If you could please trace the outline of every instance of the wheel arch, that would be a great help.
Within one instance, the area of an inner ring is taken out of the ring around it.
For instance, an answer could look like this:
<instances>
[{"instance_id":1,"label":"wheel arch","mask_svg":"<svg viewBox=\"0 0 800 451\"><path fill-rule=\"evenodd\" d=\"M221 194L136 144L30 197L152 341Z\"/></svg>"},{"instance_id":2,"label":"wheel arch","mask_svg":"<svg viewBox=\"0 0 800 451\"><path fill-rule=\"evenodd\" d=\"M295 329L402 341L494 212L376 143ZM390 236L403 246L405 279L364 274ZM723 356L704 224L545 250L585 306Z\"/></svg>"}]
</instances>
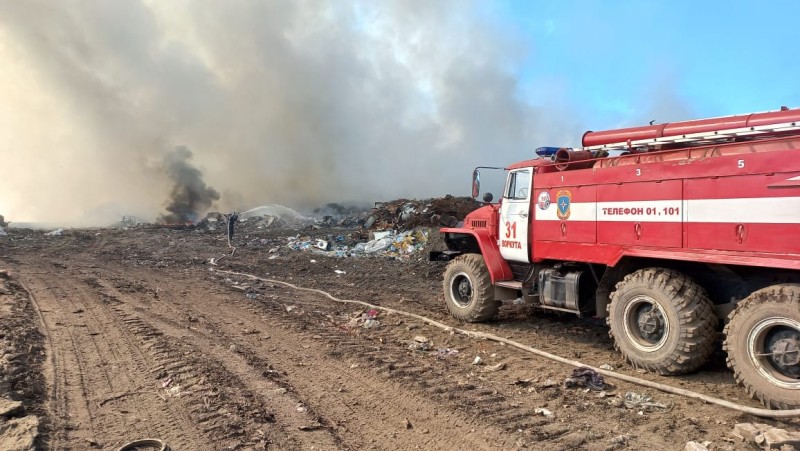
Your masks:
<instances>
[{"instance_id":1,"label":"wheel arch","mask_svg":"<svg viewBox=\"0 0 800 451\"><path fill-rule=\"evenodd\" d=\"M472 230L460 229L442 229L443 236L448 250L459 252L463 254L474 253L481 254L487 267L493 284L499 281L509 280L513 278L512 272L508 264L500 253L497 243L489 234L481 233Z\"/></svg>"}]
</instances>

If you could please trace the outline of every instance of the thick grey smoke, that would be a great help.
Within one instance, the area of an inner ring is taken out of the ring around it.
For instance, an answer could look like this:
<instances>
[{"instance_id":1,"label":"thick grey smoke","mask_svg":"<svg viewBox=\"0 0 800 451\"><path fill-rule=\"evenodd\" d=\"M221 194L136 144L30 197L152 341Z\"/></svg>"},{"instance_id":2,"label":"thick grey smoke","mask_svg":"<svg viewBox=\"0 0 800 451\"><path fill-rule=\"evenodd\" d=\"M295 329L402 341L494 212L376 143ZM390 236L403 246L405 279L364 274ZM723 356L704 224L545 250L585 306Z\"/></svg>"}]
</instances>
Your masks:
<instances>
[{"instance_id":1,"label":"thick grey smoke","mask_svg":"<svg viewBox=\"0 0 800 451\"><path fill-rule=\"evenodd\" d=\"M113 211L155 217L170 197L171 182L159 168L160 150L182 144L190 148L208 183L223 193L218 206L223 210L275 203L310 208L329 201L367 201L468 193L471 168L480 164L502 165L531 156L537 145L577 145L582 129L572 121L569 108L555 102L545 110L522 101L515 66L531 49L481 16L482 2L431 1L173 1L141 0L102 2L32 0L0 2L0 117L8 119L0 130L0 155L14 170L0 178L0 212L16 220L64 220L111 203Z\"/></svg>"},{"instance_id":2,"label":"thick grey smoke","mask_svg":"<svg viewBox=\"0 0 800 451\"><path fill-rule=\"evenodd\" d=\"M186 146L180 146L164 154L164 169L172 183L169 202L166 207L167 214L162 215L161 221L168 224L196 222L199 215L206 212L215 200L219 200L220 195L216 190L205 183L201 171L191 164L192 152Z\"/></svg>"}]
</instances>

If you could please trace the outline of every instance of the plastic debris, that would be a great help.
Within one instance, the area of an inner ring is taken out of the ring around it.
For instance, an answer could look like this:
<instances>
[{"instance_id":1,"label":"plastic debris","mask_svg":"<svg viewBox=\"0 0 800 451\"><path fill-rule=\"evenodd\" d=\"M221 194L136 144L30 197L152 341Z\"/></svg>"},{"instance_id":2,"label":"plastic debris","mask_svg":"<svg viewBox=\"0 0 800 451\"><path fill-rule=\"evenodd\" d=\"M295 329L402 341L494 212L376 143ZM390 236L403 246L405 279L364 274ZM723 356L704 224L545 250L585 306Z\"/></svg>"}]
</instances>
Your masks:
<instances>
[{"instance_id":1,"label":"plastic debris","mask_svg":"<svg viewBox=\"0 0 800 451\"><path fill-rule=\"evenodd\" d=\"M181 386L179 385L174 385L166 390L169 395L174 397L178 397L184 393L181 390Z\"/></svg>"},{"instance_id":2,"label":"plastic debris","mask_svg":"<svg viewBox=\"0 0 800 451\"><path fill-rule=\"evenodd\" d=\"M476 356L473 361L472 364L474 365L478 365L482 364L483 361L481 357L480 356Z\"/></svg>"},{"instance_id":3,"label":"plastic debris","mask_svg":"<svg viewBox=\"0 0 800 451\"><path fill-rule=\"evenodd\" d=\"M45 234L47 236L62 236L63 234L64 229L60 228L55 230L54 230Z\"/></svg>"},{"instance_id":4,"label":"plastic debris","mask_svg":"<svg viewBox=\"0 0 800 451\"><path fill-rule=\"evenodd\" d=\"M350 319L348 323L342 326L342 328L348 330L353 329L359 327L367 329L370 329L378 327L382 324L380 322L377 318L379 313L376 309L372 309L367 312L363 313L359 313L354 317Z\"/></svg>"},{"instance_id":5,"label":"plastic debris","mask_svg":"<svg viewBox=\"0 0 800 451\"><path fill-rule=\"evenodd\" d=\"M458 355L459 351L455 349L445 348L438 348L435 357L438 360L443 360L451 356Z\"/></svg>"},{"instance_id":6,"label":"plastic debris","mask_svg":"<svg viewBox=\"0 0 800 451\"><path fill-rule=\"evenodd\" d=\"M658 402L655 402L651 396L643 394L639 394L634 392L627 392L623 399L623 404L626 408L639 410L645 412L650 412L668 409L668 406Z\"/></svg>"},{"instance_id":7,"label":"plastic debris","mask_svg":"<svg viewBox=\"0 0 800 451\"><path fill-rule=\"evenodd\" d=\"M549 417L553 415L552 411L548 409L544 408L534 408L534 413L538 415L542 415L546 417Z\"/></svg>"},{"instance_id":8,"label":"plastic debris","mask_svg":"<svg viewBox=\"0 0 800 451\"><path fill-rule=\"evenodd\" d=\"M340 270L336 269L338 270L334 270L334 272L338 275L345 275L347 274L346 271Z\"/></svg>"},{"instance_id":9,"label":"plastic debris","mask_svg":"<svg viewBox=\"0 0 800 451\"><path fill-rule=\"evenodd\" d=\"M591 368L587 367L580 367L574 369L569 377L564 380L564 384L567 388L580 387L587 387L594 390L603 390L607 387L602 376L598 372Z\"/></svg>"},{"instance_id":10,"label":"plastic debris","mask_svg":"<svg viewBox=\"0 0 800 451\"><path fill-rule=\"evenodd\" d=\"M423 342L418 341L414 340L409 344L408 349L416 351L421 351L426 352L430 350L430 345L427 340Z\"/></svg>"},{"instance_id":11,"label":"plastic debris","mask_svg":"<svg viewBox=\"0 0 800 451\"><path fill-rule=\"evenodd\" d=\"M607 364L603 364L599 366L599 368L605 370L610 371L614 371L614 369L611 365Z\"/></svg>"},{"instance_id":12,"label":"plastic debris","mask_svg":"<svg viewBox=\"0 0 800 451\"><path fill-rule=\"evenodd\" d=\"M400 232L392 230L373 232L373 239L369 241L363 241L364 232L355 232L346 237L342 235L319 238L297 235L288 239L287 244L291 250L309 252L338 258L353 257L384 256L399 259L408 259L410 254L422 250L428 242L428 233L423 229ZM256 245L252 241L249 245Z\"/></svg>"}]
</instances>

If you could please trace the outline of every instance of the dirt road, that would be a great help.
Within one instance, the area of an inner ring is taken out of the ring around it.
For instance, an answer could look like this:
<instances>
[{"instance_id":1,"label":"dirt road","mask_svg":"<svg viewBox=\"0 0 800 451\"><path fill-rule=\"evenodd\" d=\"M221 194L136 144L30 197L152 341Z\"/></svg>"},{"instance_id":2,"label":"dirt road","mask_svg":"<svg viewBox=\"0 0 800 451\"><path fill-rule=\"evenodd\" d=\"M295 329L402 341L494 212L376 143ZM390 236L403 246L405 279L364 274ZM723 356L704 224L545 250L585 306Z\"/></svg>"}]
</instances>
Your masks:
<instances>
[{"instance_id":1,"label":"dirt road","mask_svg":"<svg viewBox=\"0 0 800 451\"><path fill-rule=\"evenodd\" d=\"M447 316L440 294L441 267L425 262L422 254L404 262L377 258L331 258L285 249L270 253L290 232L265 232L244 237L236 254L210 266L207 259L227 254L224 238L212 233L152 229L69 231L58 237L47 237L39 232L13 231L0 249L0 265L13 275L5 290L21 321L16 327L42 332L16 336L15 346L41 350L28 364L32 377L27 401L40 420L38 444L45 449L113 449L136 438L157 437L176 450L215 449L550 449L682 449L687 440L712 441L714 449L739 449L729 434L736 422L758 421L798 430L800 421L768 421L620 382L602 392L562 385L572 368L493 343L449 334L416 321L334 302L323 296L220 272L233 270L329 291L334 295L409 311L458 326ZM609 364L620 371L756 406L734 382L720 355L698 373L677 379L639 373L626 366L616 354L604 326L594 320L529 313L524 306L505 306L496 322L475 327L593 365ZM651 410L625 408L621 398L629 391L648 394L668 408Z\"/></svg>"}]
</instances>

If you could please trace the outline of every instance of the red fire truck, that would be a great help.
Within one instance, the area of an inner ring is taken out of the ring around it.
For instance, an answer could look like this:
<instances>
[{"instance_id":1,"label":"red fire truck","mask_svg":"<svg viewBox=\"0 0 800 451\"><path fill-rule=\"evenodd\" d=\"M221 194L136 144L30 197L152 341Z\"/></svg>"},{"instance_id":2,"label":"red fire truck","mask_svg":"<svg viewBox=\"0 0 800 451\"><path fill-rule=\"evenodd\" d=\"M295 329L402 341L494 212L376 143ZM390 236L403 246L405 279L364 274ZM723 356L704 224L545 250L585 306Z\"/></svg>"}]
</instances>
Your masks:
<instances>
[{"instance_id":1,"label":"red fire truck","mask_svg":"<svg viewBox=\"0 0 800 451\"><path fill-rule=\"evenodd\" d=\"M521 298L542 309L605 318L617 348L633 366L668 375L694 371L708 360L723 330L728 365L750 394L771 409L800 408L800 108L587 133L583 134L582 148L538 148L536 158L509 165L504 191L497 204L487 192L484 206L469 214L461 227L441 229L448 251L432 254L431 259L450 260L444 275L444 293L449 312L462 321L477 322L492 319L502 301ZM473 173L473 197L480 195L480 172Z\"/></svg>"}]
</instances>

